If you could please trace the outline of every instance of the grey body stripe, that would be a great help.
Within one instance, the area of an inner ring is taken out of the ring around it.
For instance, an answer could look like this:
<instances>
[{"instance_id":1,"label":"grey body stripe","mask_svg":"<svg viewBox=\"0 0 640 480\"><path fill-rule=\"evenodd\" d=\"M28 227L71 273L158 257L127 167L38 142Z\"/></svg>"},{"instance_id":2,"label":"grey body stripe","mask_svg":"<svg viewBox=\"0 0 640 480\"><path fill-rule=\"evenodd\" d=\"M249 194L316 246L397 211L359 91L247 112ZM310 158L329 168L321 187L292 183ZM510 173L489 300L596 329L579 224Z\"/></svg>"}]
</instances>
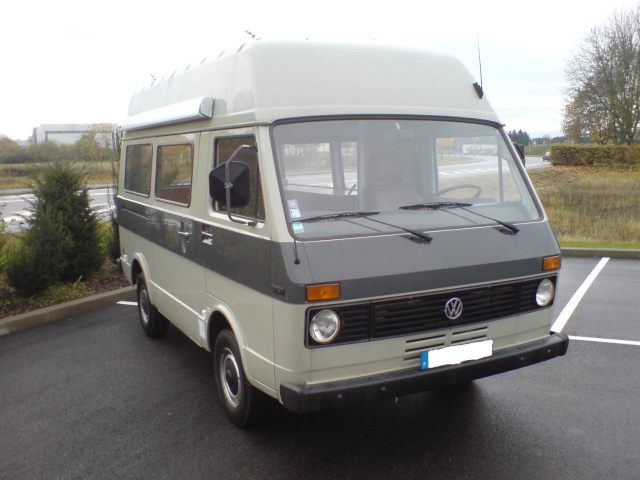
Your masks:
<instances>
[{"instance_id":1,"label":"grey body stripe","mask_svg":"<svg viewBox=\"0 0 640 480\"><path fill-rule=\"evenodd\" d=\"M271 294L272 290L270 281L271 241L223 229L210 224L206 224L189 216L152 207L119 197L117 202L119 226L128 230L188 260L264 294ZM203 229L211 235L209 245L203 242ZM188 241L179 234L181 230L190 232Z\"/></svg>"},{"instance_id":2,"label":"grey body stripe","mask_svg":"<svg viewBox=\"0 0 640 480\"><path fill-rule=\"evenodd\" d=\"M295 256L293 243L278 243L226 229L182 215L118 198L118 220L122 227L231 280L284 302L295 304L305 304L305 285L339 281L341 290L340 301L427 291L541 275L541 257L560 254L559 249L547 221L519 225L520 231L517 235L505 235L492 228L474 228L431 233L434 239L429 245L409 241L407 235L390 235L336 240L297 242L298 264ZM179 229L191 228L190 244L185 253ZM202 242L203 228L212 235L210 246Z\"/></svg>"}]
</instances>

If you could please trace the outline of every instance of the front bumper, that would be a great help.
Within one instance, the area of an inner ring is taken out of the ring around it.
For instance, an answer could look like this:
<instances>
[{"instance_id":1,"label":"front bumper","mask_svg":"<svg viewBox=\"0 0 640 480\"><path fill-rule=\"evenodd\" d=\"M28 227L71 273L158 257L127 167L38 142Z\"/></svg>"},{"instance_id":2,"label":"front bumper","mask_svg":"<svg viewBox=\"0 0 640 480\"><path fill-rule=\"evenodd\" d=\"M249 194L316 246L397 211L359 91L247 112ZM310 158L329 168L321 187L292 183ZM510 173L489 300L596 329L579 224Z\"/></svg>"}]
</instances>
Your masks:
<instances>
[{"instance_id":1,"label":"front bumper","mask_svg":"<svg viewBox=\"0 0 640 480\"><path fill-rule=\"evenodd\" d=\"M560 333L553 333L547 338L494 352L491 357L465 362L459 365L444 366L428 370L411 369L353 379L309 385L295 385L283 382L280 387L280 394L284 407L298 413L305 413L388 398L392 398L458 384L524 367L565 355L568 349L569 339L567 335Z\"/></svg>"}]
</instances>

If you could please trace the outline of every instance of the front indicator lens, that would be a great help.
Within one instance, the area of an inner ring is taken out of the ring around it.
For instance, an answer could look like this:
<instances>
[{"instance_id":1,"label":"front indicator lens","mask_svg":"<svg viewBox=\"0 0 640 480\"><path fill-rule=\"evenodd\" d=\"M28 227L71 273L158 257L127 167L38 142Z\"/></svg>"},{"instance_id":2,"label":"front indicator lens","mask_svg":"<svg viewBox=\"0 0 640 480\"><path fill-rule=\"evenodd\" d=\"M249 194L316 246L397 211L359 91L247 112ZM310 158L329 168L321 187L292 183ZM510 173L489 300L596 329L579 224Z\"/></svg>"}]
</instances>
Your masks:
<instances>
[{"instance_id":1,"label":"front indicator lens","mask_svg":"<svg viewBox=\"0 0 640 480\"><path fill-rule=\"evenodd\" d=\"M545 271L557 270L561 268L561 256L558 255L556 256L547 257L543 258L542 266L542 270Z\"/></svg>"},{"instance_id":2,"label":"front indicator lens","mask_svg":"<svg viewBox=\"0 0 640 480\"><path fill-rule=\"evenodd\" d=\"M335 311L328 309L324 309L314 315L310 322L309 329L309 333L312 339L317 342L323 344L329 343L336 338L340 330L340 319L338 315Z\"/></svg>"},{"instance_id":3,"label":"front indicator lens","mask_svg":"<svg viewBox=\"0 0 640 480\"><path fill-rule=\"evenodd\" d=\"M554 297L555 291L555 287L553 282L549 279L545 279L540 282L536 294L536 302L539 307L544 307L550 304Z\"/></svg>"},{"instance_id":4,"label":"front indicator lens","mask_svg":"<svg viewBox=\"0 0 640 480\"><path fill-rule=\"evenodd\" d=\"M311 285L306 287L306 300L310 302L319 301L334 300L340 297L340 283L333 283L331 284Z\"/></svg>"}]
</instances>

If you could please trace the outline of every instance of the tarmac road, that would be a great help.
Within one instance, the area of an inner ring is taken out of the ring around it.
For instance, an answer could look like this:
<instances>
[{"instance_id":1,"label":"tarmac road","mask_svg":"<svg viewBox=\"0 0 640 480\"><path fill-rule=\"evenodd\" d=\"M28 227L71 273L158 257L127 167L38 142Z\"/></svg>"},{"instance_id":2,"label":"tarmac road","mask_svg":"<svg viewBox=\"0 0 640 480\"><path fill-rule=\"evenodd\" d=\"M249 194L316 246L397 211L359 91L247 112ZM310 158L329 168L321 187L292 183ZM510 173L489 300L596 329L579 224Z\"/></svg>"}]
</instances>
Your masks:
<instances>
[{"instance_id":1,"label":"tarmac road","mask_svg":"<svg viewBox=\"0 0 640 480\"><path fill-rule=\"evenodd\" d=\"M26 227L26 221L24 217L29 215L30 203L35 197L24 189L23 191L0 191L0 220L5 222L7 230L11 232L16 232ZM111 199L113 192L111 189L104 187L90 187L89 192L91 205L97 213L101 219L108 219L109 210L113 203Z\"/></svg>"},{"instance_id":2,"label":"tarmac road","mask_svg":"<svg viewBox=\"0 0 640 480\"><path fill-rule=\"evenodd\" d=\"M478 381L467 386L306 416L291 414L272 401L267 405L264 421L251 431L239 430L227 421L214 391L210 356L172 327L164 340L149 341L138 327L135 306L115 305L0 338L0 479L53 478L171 478L312 479L347 478L380 479L397 478L548 479L636 479L640 468L640 260L564 257L555 315L568 317L562 330L573 337L567 356L535 366Z\"/></svg>"}]
</instances>

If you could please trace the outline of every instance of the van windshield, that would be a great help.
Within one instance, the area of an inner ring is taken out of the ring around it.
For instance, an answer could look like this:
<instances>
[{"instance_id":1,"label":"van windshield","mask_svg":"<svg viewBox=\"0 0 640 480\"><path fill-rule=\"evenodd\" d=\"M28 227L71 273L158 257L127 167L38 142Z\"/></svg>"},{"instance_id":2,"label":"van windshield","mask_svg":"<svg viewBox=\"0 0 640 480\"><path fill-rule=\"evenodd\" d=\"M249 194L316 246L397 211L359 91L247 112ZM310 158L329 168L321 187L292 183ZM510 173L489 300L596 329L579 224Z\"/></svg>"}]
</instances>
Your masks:
<instances>
[{"instance_id":1,"label":"van windshield","mask_svg":"<svg viewBox=\"0 0 640 480\"><path fill-rule=\"evenodd\" d=\"M299 239L316 239L394 233L407 229L427 231L495 224L495 220L512 223L540 220L541 212L522 174L520 160L515 156L501 130L493 125L449 120L376 118L365 119L323 120L276 124L272 131L280 184L291 232Z\"/></svg>"}]
</instances>

